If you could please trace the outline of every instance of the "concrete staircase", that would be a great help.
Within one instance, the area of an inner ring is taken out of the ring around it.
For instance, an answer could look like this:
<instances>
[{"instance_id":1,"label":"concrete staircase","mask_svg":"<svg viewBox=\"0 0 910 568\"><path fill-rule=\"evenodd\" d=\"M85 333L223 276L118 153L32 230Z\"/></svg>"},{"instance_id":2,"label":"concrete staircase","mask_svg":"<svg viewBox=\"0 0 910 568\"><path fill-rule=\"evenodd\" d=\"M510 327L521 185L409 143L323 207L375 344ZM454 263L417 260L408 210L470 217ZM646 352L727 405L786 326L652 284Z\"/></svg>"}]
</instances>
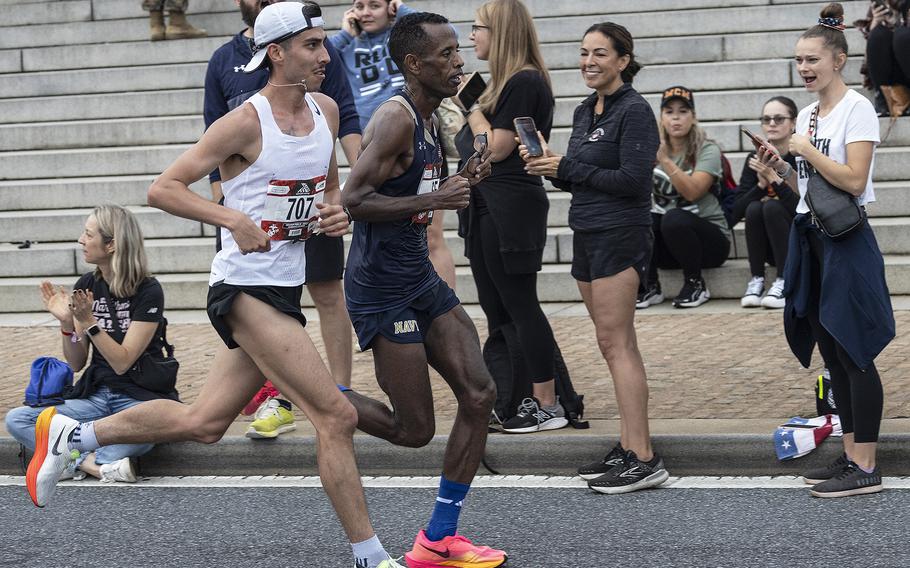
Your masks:
<instances>
[{"instance_id":1,"label":"concrete staircase","mask_svg":"<svg viewBox=\"0 0 910 568\"><path fill-rule=\"evenodd\" d=\"M0 223L0 312L41 311L36 285L45 278L68 286L86 269L74 242L92 205L112 201L132 207L142 221L152 268L165 286L169 309L203 309L208 270L213 252L213 229L145 206L149 182L202 133L202 91L206 62L213 51L243 27L233 1L192 0L192 22L207 29L212 38L148 43L146 17L137 0L0 1ZM561 1L525 0L535 17L558 102L552 145L557 152L565 149L574 107L588 93L576 69L578 46L583 31L594 22L611 19L628 27L635 37L638 57L646 66L634 83L656 108L661 89L681 83L695 90L699 118L739 172L749 145L738 132L741 125L756 129L762 102L776 94L790 95L801 106L811 101L800 85L791 60L796 38L817 16L820 3L795 0L638 0ZM868 209L885 258L892 294L910 295L910 202L904 198L910 185L910 120L902 118L876 158L877 203ZM552 190L547 245L539 287L542 302L580 300L570 275L571 232L566 225L569 195ZM738 257L706 273L713 297L738 298L748 278L743 235L740 226L736 232ZM456 3L437 0L413 0L412 7L447 14L466 41L478 0ZM455 215L446 215L447 240L458 262L459 294L467 303L477 299L460 240L454 232ZM847 31L852 54L845 73L849 83L857 86L864 43L858 31ZM322 2L327 22L336 27L348 2L329 0ZM848 22L865 14L866 1L845 2ZM469 47L463 50L467 69L486 69ZM671 271L662 278L670 294L682 279ZM210 195L206 180L192 186L200 195ZM21 250L16 243L27 240L38 243ZM339 152L343 178L347 171L344 156Z\"/></svg>"}]
</instances>

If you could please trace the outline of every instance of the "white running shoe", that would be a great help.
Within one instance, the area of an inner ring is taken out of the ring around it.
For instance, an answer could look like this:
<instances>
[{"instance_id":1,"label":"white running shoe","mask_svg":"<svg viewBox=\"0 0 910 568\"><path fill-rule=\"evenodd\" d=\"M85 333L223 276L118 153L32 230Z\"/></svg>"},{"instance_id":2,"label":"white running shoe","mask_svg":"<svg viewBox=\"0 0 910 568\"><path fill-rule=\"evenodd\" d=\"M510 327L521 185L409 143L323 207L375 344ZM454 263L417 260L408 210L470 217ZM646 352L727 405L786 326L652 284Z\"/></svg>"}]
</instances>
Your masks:
<instances>
[{"instance_id":1,"label":"white running shoe","mask_svg":"<svg viewBox=\"0 0 910 568\"><path fill-rule=\"evenodd\" d=\"M785 280L782 278L777 278L772 285L769 291L761 301L761 306L770 309L780 309L785 307L784 289L785 285Z\"/></svg>"},{"instance_id":2,"label":"white running shoe","mask_svg":"<svg viewBox=\"0 0 910 568\"><path fill-rule=\"evenodd\" d=\"M66 470L68 465L78 457L79 453L68 449L69 434L80 424L75 420L56 413L56 407L49 407L39 414L36 424L35 433L36 441L35 452L27 468L26 483L28 492L34 504L39 507L44 507L53 495L62 473Z\"/></svg>"},{"instance_id":3,"label":"white running shoe","mask_svg":"<svg viewBox=\"0 0 910 568\"><path fill-rule=\"evenodd\" d=\"M756 307L760 307L762 304L762 295L764 291L764 277L753 276L747 284L746 292L741 299L741 305L743 308Z\"/></svg>"},{"instance_id":4,"label":"white running shoe","mask_svg":"<svg viewBox=\"0 0 910 568\"><path fill-rule=\"evenodd\" d=\"M100 469L101 477L100 481L104 483L122 482L129 483L134 483L138 480L131 461L128 456L117 461L107 464L101 464Z\"/></svg>"}]
</instances>

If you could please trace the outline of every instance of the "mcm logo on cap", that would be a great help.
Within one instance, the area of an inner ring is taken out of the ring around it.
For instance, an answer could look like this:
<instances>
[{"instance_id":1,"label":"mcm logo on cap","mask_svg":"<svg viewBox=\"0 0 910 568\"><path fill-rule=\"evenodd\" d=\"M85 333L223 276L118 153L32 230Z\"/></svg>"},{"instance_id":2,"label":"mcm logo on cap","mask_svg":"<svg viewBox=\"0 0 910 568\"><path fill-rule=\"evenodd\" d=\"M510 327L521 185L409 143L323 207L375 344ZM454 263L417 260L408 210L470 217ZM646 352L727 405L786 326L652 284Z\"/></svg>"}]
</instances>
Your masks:
<instances>
[{"instance_id":1,"label":"mcm logo on cap","mask_svg":"<svg viewBox=\"0 0 910 568\"><path fill-rule=\"evenodd\" d=\"M691 90L683 86L675 86L667 89L663 92L660 106L663 107L667 105L671 100L678 99L684 101L690 108L694 110L694 98Z\"/></svg>"},{"instance_id":2,"label":"mcm logo on cap","mask_svg":"<svg viewBox=\"0 0 910 568\"><path fill-rule=\"evenodd\" d=\"M308 29L325 26L319 5L312 2L296 2L288 1L269 5L262 9L256 19L254 27L254 37L253 56L248 64L244 66L244 72L250 73L260 68L265 62L268 45L280 43Z\"/></svg>"}]
</instances>

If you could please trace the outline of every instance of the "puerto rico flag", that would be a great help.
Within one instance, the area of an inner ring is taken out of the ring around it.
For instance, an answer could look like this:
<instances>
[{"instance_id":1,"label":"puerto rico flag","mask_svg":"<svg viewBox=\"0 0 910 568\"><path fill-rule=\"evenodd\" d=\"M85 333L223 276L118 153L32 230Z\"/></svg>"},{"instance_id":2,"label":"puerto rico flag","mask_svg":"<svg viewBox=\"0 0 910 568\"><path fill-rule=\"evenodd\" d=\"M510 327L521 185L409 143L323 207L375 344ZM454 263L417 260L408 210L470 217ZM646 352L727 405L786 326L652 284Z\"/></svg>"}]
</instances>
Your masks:
<instances>
[{"instance_id":1,"label":"puerto rico flag","mask_svg":"<svg viewBox=\"0 0 910 568\"><path fill-rule=\"evenodd\" d=\"M839 416L831 414L810 419L799 417L792 418L786 423L777 428L774 434L774 443L778 459L782 461L793 459L806 455L816 448L828 435L841 436L842 432Z\"/></svg>"}]
</instances>

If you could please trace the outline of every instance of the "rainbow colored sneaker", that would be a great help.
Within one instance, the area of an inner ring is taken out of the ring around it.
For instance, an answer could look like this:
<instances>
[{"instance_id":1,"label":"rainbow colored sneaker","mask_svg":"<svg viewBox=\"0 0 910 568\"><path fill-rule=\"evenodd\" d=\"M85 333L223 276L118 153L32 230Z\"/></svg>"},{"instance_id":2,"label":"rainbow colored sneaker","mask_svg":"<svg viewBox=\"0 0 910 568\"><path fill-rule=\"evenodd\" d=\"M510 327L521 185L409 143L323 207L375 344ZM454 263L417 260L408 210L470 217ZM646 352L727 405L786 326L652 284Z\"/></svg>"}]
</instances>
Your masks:
<instances>
[{"instance_id":1,"label":"rainbow colored sneaker","mask_svg":"<svg viewBox=\"0 0 910 568\"><path fill-rule=\"evenodd\" d=\"M468 539L460 535L447 536L438 541L431 541L426 536L425 531L421 530L417 536L412 550L404 555L408 568L431 568L446 567L469 568L495 568L503 565L507 560L506 552L485 546L476 546Z\"/></svg>"}]
</instances>

